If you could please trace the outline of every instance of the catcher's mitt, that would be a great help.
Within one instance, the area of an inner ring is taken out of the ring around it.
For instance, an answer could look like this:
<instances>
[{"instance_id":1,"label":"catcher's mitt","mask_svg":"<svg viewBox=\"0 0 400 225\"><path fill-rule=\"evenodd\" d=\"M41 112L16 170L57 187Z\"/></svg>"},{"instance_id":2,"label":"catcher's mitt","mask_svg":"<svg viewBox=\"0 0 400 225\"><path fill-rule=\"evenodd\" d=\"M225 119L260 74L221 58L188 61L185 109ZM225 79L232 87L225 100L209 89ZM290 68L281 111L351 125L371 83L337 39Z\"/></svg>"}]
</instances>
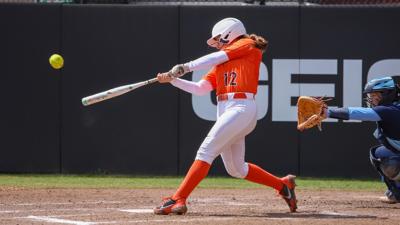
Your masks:
<instances>
[{"instance_id":1,"label":"catcher's mitt","mask_svg":"<svg viewBox=\"0 0 400 225\"><path fill-rule=\"evenodd\" d=\"M315 126L319 126L318 127L321 132L321 123L326 117L324 111L327 106L326 101L331 100L329 99L318 98L307 96L300 96L297 103L298 109L298 122L297 129L301 131L311 128Z\"/></svg>"}]
</instances>

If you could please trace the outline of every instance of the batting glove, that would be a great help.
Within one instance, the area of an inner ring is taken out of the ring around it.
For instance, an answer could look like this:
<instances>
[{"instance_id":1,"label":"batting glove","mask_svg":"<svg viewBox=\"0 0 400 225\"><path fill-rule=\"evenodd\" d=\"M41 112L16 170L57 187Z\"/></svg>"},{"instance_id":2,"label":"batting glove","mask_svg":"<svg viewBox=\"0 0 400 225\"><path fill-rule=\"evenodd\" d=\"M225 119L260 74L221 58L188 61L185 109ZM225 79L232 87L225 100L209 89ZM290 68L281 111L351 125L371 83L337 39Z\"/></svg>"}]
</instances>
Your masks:
<instances>
[{"instance_id":1,"label":"batting glove","mask_svg":"<svg viewBox=\"0 0 400 225\"><path fill-rule=\"evenodd\" d=\"M175 78L181 77L182 76L189 72L190 72L189 67L184 64L179 64L177 65L176 65L172 68L170 72L171 76L173 76Z\"/></svg>"}]
</instances>

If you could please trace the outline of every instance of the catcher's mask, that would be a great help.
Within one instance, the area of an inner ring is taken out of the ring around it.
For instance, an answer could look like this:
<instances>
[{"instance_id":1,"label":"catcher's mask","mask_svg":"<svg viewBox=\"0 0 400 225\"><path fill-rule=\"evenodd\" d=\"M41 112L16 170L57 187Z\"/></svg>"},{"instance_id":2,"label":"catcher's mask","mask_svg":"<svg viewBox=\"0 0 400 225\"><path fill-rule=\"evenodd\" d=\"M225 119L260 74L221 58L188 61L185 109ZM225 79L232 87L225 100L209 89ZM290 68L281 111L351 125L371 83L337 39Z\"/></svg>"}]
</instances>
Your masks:
<instances>
[{"instance_id":1,"label":"catcher's mask","mask_svg":"<svg viewBox=\"0 0 400 225\"><path fill-rule=\"evenodd\" d=\"M364 92L367 96L366 98L366 102L368 107L374 107L378 105L387 105L399 100L400 98L400 76L395 76L391 77L386 77L374 79L370 81L365 85ZM375 93L377 92L381 94L381 98L378 103L379 104L374 104L372 99L370 95L371 93Z\"/></svg>"},{"instance_id":2,"label":"catcher's mask","mask_svg":"<svg viewBox=\"0 0 400 225\"><path fill-rule=\"evenodd\" d=\"M230 43L237 38L241 36L246 34L246 30L242 22L239 20L235 18L225 18L215 24L212 30L212 34L211 38L207 40L207 44L212 47L218 48L219 50L223 46Z\"/></svg>"},{"instance_id":3,"label":"catcher's mask","mask_svg":"<svg viewBox=\"0 0 400 225\"><path fill-rule=\"evenodd\" d=\"M393 156L381 158L377 158L375 155L375 152L377 148L375 147L370 150L370 160L373 166L377 169L381 171L388 179L396 181L400 181L400 156Z\"/></svg>"}]
</instances>

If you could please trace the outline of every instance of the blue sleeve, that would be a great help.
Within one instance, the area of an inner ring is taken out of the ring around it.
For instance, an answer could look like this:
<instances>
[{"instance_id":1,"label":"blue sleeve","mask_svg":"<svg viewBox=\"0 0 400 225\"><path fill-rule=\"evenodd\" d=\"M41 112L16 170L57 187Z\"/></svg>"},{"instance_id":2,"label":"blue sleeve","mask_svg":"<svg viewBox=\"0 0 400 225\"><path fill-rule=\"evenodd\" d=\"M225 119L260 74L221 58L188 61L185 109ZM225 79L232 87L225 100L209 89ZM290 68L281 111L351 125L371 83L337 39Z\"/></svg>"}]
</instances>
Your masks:
<instances>
[{"instance_id":1,"label":"blue sleeve","mask_svg":"<svg viewBox=\"0 0 400 225\"><path fill-rule=\"evenodd\" d=\"M332 118L340 119L345 120L349 120L349 111L347 107L343 107L345 108L328 108L327 113L327 117Z\"/></svg>"},{"instance_id":2,"label":"blue sleeve","mask_svg":"<svg viewBox=\"0 0 400 225\"><path fill-rule=\"evenodd\" d=\"M349 113L349 119L367 121L381 121L381 117L371 108L359 107L348 107Z\"/></svg>"}]
</instances>

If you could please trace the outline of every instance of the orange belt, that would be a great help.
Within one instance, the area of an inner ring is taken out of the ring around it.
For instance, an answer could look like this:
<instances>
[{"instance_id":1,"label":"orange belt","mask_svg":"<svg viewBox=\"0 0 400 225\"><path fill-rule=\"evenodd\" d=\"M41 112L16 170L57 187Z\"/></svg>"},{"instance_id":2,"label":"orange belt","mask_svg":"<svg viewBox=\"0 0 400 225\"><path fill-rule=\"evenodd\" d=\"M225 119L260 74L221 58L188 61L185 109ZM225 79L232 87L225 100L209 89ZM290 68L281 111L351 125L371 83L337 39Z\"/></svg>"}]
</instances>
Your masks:
<instances>
[{"instance_id":1,"label":"orange belt","mask_svg":"<svg viewBox=\"0 0 400 225\"><path fill-rule=\"evenodd\" d=\"M247 93L234 93L232 97L230 98L233 99L246 99L248 98L246 94ZM225 101L229 99L229 95L227 94L221 94L217 96L217 101Z\"/></svg>"}]
</instances>

